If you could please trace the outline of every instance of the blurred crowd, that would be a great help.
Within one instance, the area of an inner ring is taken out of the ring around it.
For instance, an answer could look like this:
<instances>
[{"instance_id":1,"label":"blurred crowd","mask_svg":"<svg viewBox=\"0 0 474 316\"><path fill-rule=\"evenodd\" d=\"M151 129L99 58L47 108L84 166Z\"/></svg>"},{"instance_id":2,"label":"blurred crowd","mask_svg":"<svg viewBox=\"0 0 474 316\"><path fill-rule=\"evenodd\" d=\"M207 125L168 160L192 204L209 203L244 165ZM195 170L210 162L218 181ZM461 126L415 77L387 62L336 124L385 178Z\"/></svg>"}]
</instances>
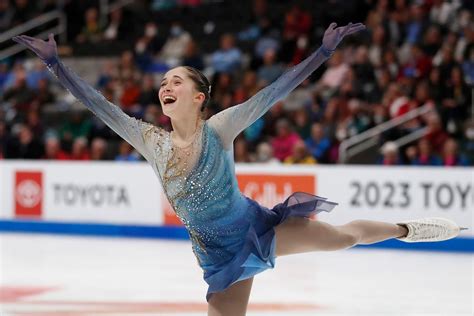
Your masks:
<instances>
[{"instance_id":1,"label":"blurred crowd","mask_svg":"<svg viewBox=\"0 0 474 316\"><path fill-rule=\"evenodd\" d=\"M345 40L329 61L283 100L275 105L236 139L234 151L236 162L282 163L295 164L338 163L340 142L420 107L428 107L430 111L378 136L374 162L386 165L468 166L474 163L474 114L471 106L474 78L474 1L466 0L404 0L348 1L344 5L352 4L359 9L357 17L366 24L368 30ZM289 2L281 13L273 10L271 1L253 0L249 11L235 31L221 34L218 48L212 51L202 51L199 38L178 19L165 27L158 21L151 19L142 23L129 49L123 51L118 58L107 61L92 84L110 101L118 105L128 114L170 130L170 121L162 112L157 95L159 78L166 70L178 65L189 65L201 70L212 80L211 105L204 111L207 117L227 108L243 102L280 76L285 70L301 61L320 46L325 27L315 16L318 4ZM21 58L0 62L0 159L110 160L137 161L143 158L89 112L69 111L56 126L45 125L44 106L59 102L54 79L40 62L36 61L27 67ZM128 38L127 15L121 8L110 13L107 24L101 25L97 7L85 8L81 26L70 40L76 43L90 43ZM0 0L0 32L30 18L22 9L27 0ZM155 1L144 1L149 10L166 10L175 6L206 7L199 1ZM427 127L426 136L399 147L396 140ZM213 32L213 24L199 25L206 32ZM346 22L345 11L340 11L341 20ZM43 1L45 6L56 1Z\"/></svg>"}]
</instances>

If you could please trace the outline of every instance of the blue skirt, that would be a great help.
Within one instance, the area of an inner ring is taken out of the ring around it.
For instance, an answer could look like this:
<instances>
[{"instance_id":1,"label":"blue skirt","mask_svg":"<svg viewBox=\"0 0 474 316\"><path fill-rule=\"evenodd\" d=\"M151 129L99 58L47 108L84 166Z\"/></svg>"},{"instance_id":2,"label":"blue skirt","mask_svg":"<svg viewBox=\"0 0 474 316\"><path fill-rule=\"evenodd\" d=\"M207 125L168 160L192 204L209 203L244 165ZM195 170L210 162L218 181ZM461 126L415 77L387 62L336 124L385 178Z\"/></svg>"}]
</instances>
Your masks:
<instances>
[{"instance_id":1,"label":"blue skirt","mask_svg":"<svg viewBox=\"0 0 474 316\"><path fill-rule=\"evenodd\" d=\"M257 274L275 266L275 234L274 227L282 223L289 217L304 217L308 218L323 211L329 212L338 204L321 197L302 192L296 192L289 196L284 202L277 205L271 209L261 206L254 200L247 198L249 205L248 211L252 213L253 220L249 227L242 249L227 263L217 272L213 271L211 275L204 273L204 279L209 286L206 298L208 302L213 293L220 292L226 289L236 282L250 278Z\"/></svg>"}]
</instances>

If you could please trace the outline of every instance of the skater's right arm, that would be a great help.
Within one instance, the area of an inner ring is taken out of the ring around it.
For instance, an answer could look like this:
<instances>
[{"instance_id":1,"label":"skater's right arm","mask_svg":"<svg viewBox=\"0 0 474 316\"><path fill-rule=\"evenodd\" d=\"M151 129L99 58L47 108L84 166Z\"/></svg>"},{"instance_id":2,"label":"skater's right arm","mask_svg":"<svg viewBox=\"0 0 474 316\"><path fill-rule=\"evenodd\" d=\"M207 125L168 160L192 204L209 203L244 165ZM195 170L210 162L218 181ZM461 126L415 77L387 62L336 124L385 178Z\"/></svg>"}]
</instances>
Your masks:
<instances>
[{"instance_id":1,"label":"skater's right arm","mask_svg":"<svg viewBox=\"0 0 474 316\"><path fill-rule=\"evenodd\" d=\"M57 77L60 83L114 131L134 147L149 161L153 160L154 145L159 141L158 138L165 133L162 129L148 123L143 122L127 115L117 106L108 101L105 97L78 76L61 62L57 55L56 43L51 33L48 42L22 35L13 38L13 40L26 46L38 55L48 67Z\"/></svg>"},{"instance_id":2,"label":"skater's right arm","mask_svg":"<svg viewBox=\"0 0 474 316\"><path fill-rule=\"evenodd\" d=\"M263 89L246 101L218 113L209 119L209 123L218 133L226 149L231 148L233 141L237 135L266 113L275 103L284 98L313 72L324 62L328 59L341 41L346 36L364 29L366 27L361 23L353 24L351 23L343 27L337 27L337 23L332 23L328 28L324 34L322 46L308 57L297 65L290 68L276 80L271 84Z\"/></svg>"}]
</instances>

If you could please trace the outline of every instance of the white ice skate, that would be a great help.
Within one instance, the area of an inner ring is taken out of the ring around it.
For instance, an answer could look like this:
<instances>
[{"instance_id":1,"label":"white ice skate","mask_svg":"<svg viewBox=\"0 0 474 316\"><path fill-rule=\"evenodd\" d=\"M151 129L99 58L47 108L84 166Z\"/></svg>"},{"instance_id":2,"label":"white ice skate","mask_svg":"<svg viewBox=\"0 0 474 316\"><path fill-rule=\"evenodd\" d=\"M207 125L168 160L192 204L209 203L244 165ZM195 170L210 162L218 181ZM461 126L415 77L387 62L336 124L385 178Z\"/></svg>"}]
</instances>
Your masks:
<instances>
[{"instance_id":1,"label":"white ice skate","mask_svg":"<svg viewBox=\"0 0 474 316\"><path fill-rule=\"evenodd\" d=\"M459 235L460 230L467 229L459 227L455 222L444 218L439 218L434 217L430 218L425 218L397 223L398 225L402 225L408 228L408 235L404 237L396 238L405 242L428 242L441 241L451 239Z\"/></svg>"}]
</instances>

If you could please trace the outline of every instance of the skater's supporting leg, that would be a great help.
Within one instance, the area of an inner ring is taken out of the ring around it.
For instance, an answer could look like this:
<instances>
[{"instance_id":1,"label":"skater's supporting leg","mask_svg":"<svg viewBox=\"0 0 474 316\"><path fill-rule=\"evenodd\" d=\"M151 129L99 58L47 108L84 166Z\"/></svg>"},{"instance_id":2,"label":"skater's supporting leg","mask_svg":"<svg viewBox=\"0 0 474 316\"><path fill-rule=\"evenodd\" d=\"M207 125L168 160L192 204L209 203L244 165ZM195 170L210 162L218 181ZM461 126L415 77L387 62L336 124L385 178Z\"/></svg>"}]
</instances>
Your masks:
<instances>
[{"instance_id":1,"label":"skater's supporting leg","mask_svg":"<svg viewBox=\"0 0 474 316\"><path fill-rule=\"evenodd\" d=\"M228 288L224 291L216 293L213 293L208 303L208 316L238 316L245 315L248 303L252 285L253 281L253 277L248 279L240 281L234 284Z\"/></svg>"}]
</instances>

